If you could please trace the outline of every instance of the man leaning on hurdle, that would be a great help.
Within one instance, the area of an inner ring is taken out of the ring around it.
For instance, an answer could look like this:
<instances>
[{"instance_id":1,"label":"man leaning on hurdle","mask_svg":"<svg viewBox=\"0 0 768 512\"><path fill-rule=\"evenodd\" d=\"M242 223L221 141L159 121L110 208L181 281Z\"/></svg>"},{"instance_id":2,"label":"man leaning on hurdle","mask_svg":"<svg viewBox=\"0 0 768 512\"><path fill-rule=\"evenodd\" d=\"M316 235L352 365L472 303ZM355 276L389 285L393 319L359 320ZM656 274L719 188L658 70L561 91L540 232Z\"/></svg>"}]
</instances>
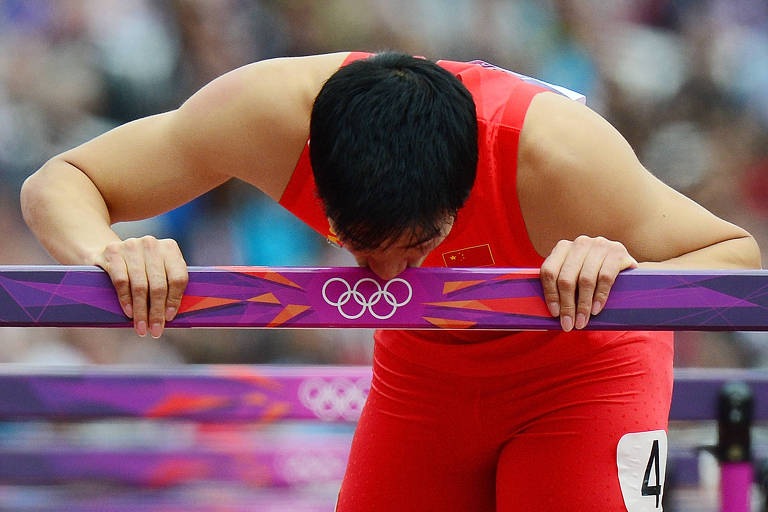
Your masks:
<instances>
[{"instance_id":1,"label":"man leaning on hurdle","mask_svg":"<svg viewBox=\"0 0 768 512\"><path fill-rule=\"evenodd\" d=\"M176 207L235 177L254 185L331 240L335 240L385 281L411 266L452 266L451 256L472 247L472 265L540 268L546 303L563 330L542 332L380 331L375 336L373 384L354 439L337 511L659 511L662 483L653 477L666 456L666 427L672 388L672 335L664 332L605 332L581 330L603 306L618 272L630 268L760 268L758 245L747 231L719 218L656 179L643 167L624 138L574 93L479 62L432 61L394 53L370 54L354 52L261 61L232 71L211 82L175 110L128 123L51 159L25 182L21 195L25 219L49 252L62 263L98 265L110 274L123 308L139 335L159 336L176 313L187 281L186 264L175 241L150 237L122 240L109 228L112 223L151 217Z\"/></svg>"}]
</instances>

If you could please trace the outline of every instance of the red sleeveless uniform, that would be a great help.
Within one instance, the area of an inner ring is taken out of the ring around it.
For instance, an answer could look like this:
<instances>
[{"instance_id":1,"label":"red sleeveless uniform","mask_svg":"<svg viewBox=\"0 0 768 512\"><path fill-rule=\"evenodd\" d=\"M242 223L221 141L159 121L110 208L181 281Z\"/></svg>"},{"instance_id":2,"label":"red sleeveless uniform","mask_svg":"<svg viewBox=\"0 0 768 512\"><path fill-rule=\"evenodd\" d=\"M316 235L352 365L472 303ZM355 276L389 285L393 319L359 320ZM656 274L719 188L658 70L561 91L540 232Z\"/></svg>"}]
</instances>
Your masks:
<instances>
[{"instance_id":1,"label":"red sleeveless uniform","mask_svg":"<svg viewBox=\"0 0 768 512\"><path fill-rule=\"evenodd\" d=\"M337 511L492 511L647 510L659 495L650 443L665 435L672 384L672 342L670 333L626 332L386 331L375 333L373 386L355 435L347 472L340 495ZM449 236L425 259L424 266L457 266L539 267L544 260L531 245L519 205L516 184L518 143L528 105L536 94L548 90L486 63L437 62L458 77L473 95L478 115L479 157L476 182L466 204L459 212ZM314 185L307 146L279 203L325 236L332 236ZM624 434L655 431L628 456L640 470L622 468L622 456L617 456L617 445ZM352 53L345 63L370 54Z\"/></svg>"}]
</instances>

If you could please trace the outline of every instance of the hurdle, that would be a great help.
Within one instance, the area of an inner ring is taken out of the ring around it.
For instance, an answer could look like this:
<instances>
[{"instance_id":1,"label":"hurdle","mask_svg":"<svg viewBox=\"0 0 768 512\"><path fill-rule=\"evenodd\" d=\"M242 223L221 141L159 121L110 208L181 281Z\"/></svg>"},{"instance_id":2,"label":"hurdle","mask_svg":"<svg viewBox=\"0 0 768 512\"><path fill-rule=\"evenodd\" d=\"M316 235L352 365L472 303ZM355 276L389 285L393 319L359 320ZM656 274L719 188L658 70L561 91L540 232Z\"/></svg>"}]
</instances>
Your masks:
<instances>
[{"instance_id":1,"label":"hurdle","mask_svg":"<svg viewBox=\"0 0 768 512\"><path fill-rule=\"evenodd\" d=\"M237 437L242 442L150 451L125 449L89 450L54 439L44 448L0 445L0 482L10 486L0 489L0 501L6 496L14 510L24 510L22 500L14 501L13 485L34 485L40 502L68 503L67 510L251 510L256 502L262 510L332 510L333 494L302 493L301 486L338 485L349 450L350 430L326 432L316 438L279 435L267 430L274 424L354 425L370 384L370 367L300 367L201 366L160 372L139 368L94 368L65 370L3 365L0 369L0 420L8 422L88 422L100 419L240 425L260 433ZM542 298L537 269L412 269L385 283L363 269L225 267L190 268L190 282L178 316L167 327L331 328L504 329L558 329L558 321L550 317ZM768 273L761 271L713 271L657 272L634 270L620 274L603 311L591 320L589 328L605 330L768 330ZM128 327L106 273L92 267L0 267L0 326L49 327ZM729 381L747 382L758 398L767 389L762 373L706 371L678 371L670 418L674 421L717 420L719 412L715 397ZM736 461L721 457L723 478L731 492L723 494L723 510L742 511L753 475L750 448ZM107 504L102 496L70 496L49 484L98 480L143 490L138 494L125 491ZM204 507L202 499L188 500L197 490L186 485L212 481L235 486L242 503L230 503L228 508ZM672 448L670 452L671 480L689 485L697 483L696 447ZM749 422L766 420L768 413L759 398ZM146 489L153 489L153 500L145 499ZM39 504L34 510L52 510ZM290 503L283 492L290 488Z\"/></svg>"},{"instance_id":2,"label":"hurdle","mask_svg":"<svg viewBox=\"0 0 768 512\"><path fill-rule=\"evenodd\" d=\"M107 419L126 419L220 426L224 423L238 427L227 433L225 442L216 436L217 428L207 435L198 432L191 443L170 443L165 448L91 447L54 437L41 444L11 444L0 434L0 483L43 487L83 481L119 484L124 488L149 489L163 498L157 509L171 505L169 494L181 500L179 490L196 482L216 482L242 486L239 492L262 504L264 510L278 510L295 497L310 508L310 493L279 497L276 491L312 486L337 486L343 476L352 430L370 385L370 367L345 367L197 366L173 371L118 367L92 367L74 370L0 364L0 420L6 422L84 422ZM768 421L768 401L758 398L768 396L768 373L760 371L683 369L677 372L670 414L671 422L716 421L723 415L722 392L732 382L748 385L756 399L754 410L738 423L748 431L754 421ZM733 442L747 444L734 460L720 456L724 478L724 510L734 510L733 502L747 503L754 464L768 457L768 446L758 446L753 459L748 440L721 439L716 453L733 455ZM668 480L678 485L696 486L700 479L698 472L698 452L703 446L670 447ZM58 504L68 502L67 510L89 510L89 502L59 495ZM333 496L319 494L312 510L331 510ZM127 499L125 490L118 496L124 501L101 510L128 510L137 503ZM297 432L275 433L269 427L284 423L301 425ZM309 432L306 422L321 429ZM0 509L7 494L0 492ZM26 510L15 502L16 510Z\"/></svg>"},{"instance_id":3,"label":"hurdle","mask_svg":"<svg viewBox=\"0 0 768 512\"><path fill-rule=\"evenodd\" d=\"M365 268L341 268L190 267L188 287L176 318L165 327L320 328L483 329L560 329L559 320L550 316L542 295L538 269L482 268L410 268L385 283ZM602 311L591 319L586 329L601 330L768 330L768 271L652 271L637 269L623 272L617 278ZM131 323L123 314L108 276L96 267L48 267L0 266L0 326L45 327L131 327Z\"/></svg>"}]
</instances>

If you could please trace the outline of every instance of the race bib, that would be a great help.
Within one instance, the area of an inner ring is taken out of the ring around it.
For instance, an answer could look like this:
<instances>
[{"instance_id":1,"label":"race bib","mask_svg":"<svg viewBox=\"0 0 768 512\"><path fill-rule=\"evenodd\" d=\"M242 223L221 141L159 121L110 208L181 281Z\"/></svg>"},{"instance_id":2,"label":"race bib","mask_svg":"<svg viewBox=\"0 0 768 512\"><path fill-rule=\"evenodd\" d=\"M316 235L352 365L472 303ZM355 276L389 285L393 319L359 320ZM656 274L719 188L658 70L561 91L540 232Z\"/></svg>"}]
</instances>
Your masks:
<instances>
[{"instance_id":1,"label":"race bib","mask_svg":"<svg viewBox=\"0 0 768 512\"><path fill-rule=\"evenodd\" d=\"M542 87L575 101L586 104L586 97L582 94L558 85L552 84L523 74L508 70L481 60L476 60L469 62L472 64L476 64L488 69L495 69L507 73L516 77L527 83Z\"/></svg>"},{"instance_id":2,"label":"race bib","mask_svg":"<svg viewBox=\"0 0 768 512\"><path fill-rule=\"evenodd\" d=\"M617 449L617 457L618 475L624 502L628 512L662 512L662 501L666 467L667 453L667 436L664 430L652 431L626 434L620 439Z\"/></svg>"}]
</instances>

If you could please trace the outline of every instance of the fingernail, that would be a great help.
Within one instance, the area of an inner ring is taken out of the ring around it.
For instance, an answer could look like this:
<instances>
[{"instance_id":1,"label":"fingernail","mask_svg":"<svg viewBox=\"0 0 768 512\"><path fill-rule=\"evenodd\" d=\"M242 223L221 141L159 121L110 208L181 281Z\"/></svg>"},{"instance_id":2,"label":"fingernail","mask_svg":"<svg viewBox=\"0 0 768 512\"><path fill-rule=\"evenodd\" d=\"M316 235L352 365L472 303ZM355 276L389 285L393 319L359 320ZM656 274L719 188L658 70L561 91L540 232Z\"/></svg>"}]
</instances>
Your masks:
<instances>
[{"instance_id":1,"label":"fingernail","mask_svg":"<svg viewBox=\"0 0 768 512\"><path fill-rule=\"evenodd\" d=\"M151 325L151 330L150 332L152 337L156 339L160 337L162 333L162 325L159 323L155 323Z\"/></svg>"},{"instance_id":2,"label":"fingernail","mask_svg":"<svg viewBox=\"0 0 768 512\"><path fill-rule=\"evenodd\" d=\"M596 300L593 304L591 312L593 316L594 315L598 314L601 310L602 306L601 302L597 301Z\"/></svg>"},{"instance_id":3,"label":"fingernail","mask_svg":"<svg viewBox=\"0 0 768 512\"><path fill-rule=\"evenodd\" d=\"M177 310L173 307L168 307L166 310L165 317L166 321L170 321L174 318L176 311Z\"/></svg>"},{"instance_id":4,"label":"fingernail","mask_svg":"<svg viewBox=\"0 0 768 512\"><path fill-rule=\"evenodd\" d=\"M146 336L147 332L147 325L145 321L139 321L137 324L136 328L138 335L142 337Z\"/></svg>"},{"instance_id":5,"label":"fingernail","mask_svg":"<svg viewBox=\"0 0 768 512\"><path fill-rule=\"evenodd\" d=\"M559 316L560 309L559 307L559 303L555 302L552 302L548 304L548 308L550 313L553 317L555 317Z\"/></svg>"},{"instance_id":6,"label":"fingernail","mask_svg":"<svg viewBox=\"0 0 768 512\"><path fill-rule=\"evenodd\" d=\"M586 325L587 321L585 315L582 313L578 313L576 318L575 327L577 329L583 329Z\"/></svg>"},{"instance_id":7,"label":"fingernail","mask_svg":"<svg viewBox=\"0 0 768 512\"><path fill-rule=\"evenodd\" d=\"M573 318L567 315L561 318L561 323L562 329L566 332L570 332L573 328Z\"/></svg>"},{"instance_id":8,"label":"fingernail","mask_svg":"<svg viewBox=\"0 0 768 512\"><path fill-rule=\"evenodd\" d=\"M132 305L133 304L129 303L125 305L124 309L125 313L128 318L133 318L133 312Z\"/></svg>"}]
</instances>

